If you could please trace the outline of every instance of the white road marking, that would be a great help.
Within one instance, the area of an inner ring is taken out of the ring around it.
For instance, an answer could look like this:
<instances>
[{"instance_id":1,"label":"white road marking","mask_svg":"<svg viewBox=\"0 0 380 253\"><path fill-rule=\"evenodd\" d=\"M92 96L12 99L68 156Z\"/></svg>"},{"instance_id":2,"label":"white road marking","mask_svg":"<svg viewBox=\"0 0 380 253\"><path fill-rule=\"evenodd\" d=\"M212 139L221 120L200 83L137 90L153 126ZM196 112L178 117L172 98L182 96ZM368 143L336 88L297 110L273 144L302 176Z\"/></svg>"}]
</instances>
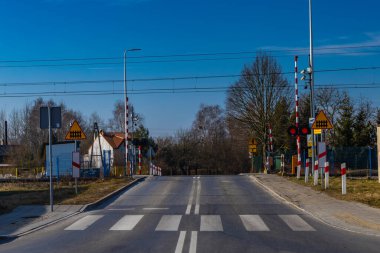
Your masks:
<instances>
[{"instance_id":1,"label":"white road marking","mask_svg":"<svg viewBox=\"0 0 380 253\"><path fill-rule=\"evenodd\" d=\"M151 207L153 208L143 208L143 210L167 210L170 208L157 208Z\"/></svg>"},{"instance_id":2,"label":"white road marking","mask_svg":"<svg viewBox=\"0 0 380 253\"><path fill-rule=\"evenodd\" d=\"M192 231L191 236L190 244L189 253L196 253L197 243L198 232L196 231Z\"/></svg>"},{"instance_id":3,"label":"white road marking","mask_svg":"<svg viewBox=\"0 0 380 253\"><path fill-rule=\"evenodd\" d=\"M122 218L109 229L112 230L128 230L128 231L132 230L143 217L145 215L126 215Z\"/></svg>"},{"instance_id":4,"label":"white road marking","mask_svg":"<svg viewBox=\"0 0 380 253\"><path fill-rule=\"evenodd\" d=\"M240 215L240 217L246 230L249 231L269 231L269 229L259 215Z\"/></svg>"},{"instance_id":5,"label":"white road marking","mask_svg":"<svg viewBox=\"0 0 380 253\"><path fill-rule=\"evenodd\" d=\"M87 215L74 223L65 229L66 230L84 230L88 228L88 227L94 223L99 219L103 217L103 215Z\"/></svg>"},{"instance_id":6,"label":"white road marking","mask_svg":"<svg viewBox=\"0 0 380 253\"><path fill-rule=\"evenodd\" d=\"M279 215L280 218L294 231L314 231L316 230L307 223L300 217L297 215Z\"/></svg>"},{"instance_id":7,"label":"white road marking","mask_svg":"<svg viewBox=\"0 0 380 253\"><path fill-rule=\"evenodd\" d=\"M201 220L200 231L223 231L223 228L220 215L201 215Z\"/></svg>"},{"instance_id":8,"label":"white road marking","mask_svg":"<svg viewBox=\"0 0 380 253\"><path fill-rule=\"evenodd\" d=\"M193 200L194 196L194 193L196 181L194 179L193 182L191 190L191 195L190 195L187 207L185 214L188 215L190 214Z\"/></svg>"},{"instance_id":9,"label":"white road marking","mask_svg":"<svg viewBox=\"0 0 380 253\"><path fill-rule=\"evenodd\" d=\"M135 210L135 208L110 208L106 210L113 211L126 211Z\"/></svg>"},{"instance_id":10,"label":"white road marking","mask_svg":"<svg viewBox=\"0 0 380 253\"><path fill-rule=\"evenodd\" d=\"M177 231L179 227L180 222L182 217L182 215L166 215L162 216L160 221L155 230L158 231Z\"/></svg>"},{"instance_id":11,"label":"white road marking","mask_svg":"<svg viewBox=\"0 0 380 253\"><path fill-rule=\"evenodd\" d=\"M194 213L195 215L199 215L200 203L200 197L201 187L201 183L202 182L198 181L197 188L196 199L196 203Z\"/></svg>"},{"instance_id":12,"label":"white road marking","mask_svg":"<svg viewBox=\"0 0 380 253\"><path fill-rule=\"evenodd\" d=\"M179 236L175 251L175 253L182 253L183 248L185 240L186 235L186 231L181 231Z\"/></svg>"}]
</instances>

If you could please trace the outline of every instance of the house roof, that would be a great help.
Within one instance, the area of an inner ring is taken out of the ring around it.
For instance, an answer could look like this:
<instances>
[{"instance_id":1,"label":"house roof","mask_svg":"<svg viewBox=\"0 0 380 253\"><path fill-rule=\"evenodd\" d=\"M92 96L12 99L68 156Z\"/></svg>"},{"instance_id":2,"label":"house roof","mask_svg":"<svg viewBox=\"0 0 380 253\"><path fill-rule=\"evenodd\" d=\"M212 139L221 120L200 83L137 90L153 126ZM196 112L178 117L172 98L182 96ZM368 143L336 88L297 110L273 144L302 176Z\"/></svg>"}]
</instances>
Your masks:
<instances>
[{"instance_id":1,"label":"house roof","mask_svg":"<svg viewBox=\"0 0 380 253\"><path fill-rule=\"evenodd\" d=\"M108 142L113 149L118 149L124 142L125 134L122 132L109 132L107 133L103 131L100 131L100 135L102 135L104 139Z\"/></svg>"}]
</instances>

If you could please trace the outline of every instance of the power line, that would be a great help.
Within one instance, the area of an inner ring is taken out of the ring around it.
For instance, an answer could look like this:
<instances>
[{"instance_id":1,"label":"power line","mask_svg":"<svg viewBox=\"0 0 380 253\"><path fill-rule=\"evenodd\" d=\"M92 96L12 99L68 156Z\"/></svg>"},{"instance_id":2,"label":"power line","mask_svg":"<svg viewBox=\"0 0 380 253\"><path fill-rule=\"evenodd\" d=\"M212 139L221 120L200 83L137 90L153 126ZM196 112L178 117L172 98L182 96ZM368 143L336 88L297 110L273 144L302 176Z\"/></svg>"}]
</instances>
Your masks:
<instances>
[{"instance_id":1,"label":"power line","mask_svg":"<svg viewBox=\"0 0 380 253\"><path fill-rule=\"evenodd\" d=\"M42 86L59 85L82 84L90 84L113 83L119 83L124 81L120 79L110 79L108 80L88 80L66 81L56 81L34 82L10 82L0 83L0 86L8 87L13 86ZM243 77L249 75L235 74L229 74L227 75L215 75L193 76L186 76L166 77L144 78L132 79L126 80L129 82L142 82L165 81L188 80L208 79L231 78ZM380 69L380 66L372 66L368 67L363 67L343 68L329 69L315 70L315 72L322 73L333 72L352 71L375 70ZM262 75L267 75L276 74L281 75L294 74L294 72L277 72L261 74Z\"/></svg>"},{"instance_id":2,"label":"power line","mask_svg":"<svg viewBox=\"0 0 380 253\"><path fill-rule=\"evenodd\" d=\"M307 56L308 48L296 48L294 49L276 49L270 50L260 49L256 51L225 52L207 53L198 53L178 54L156 55L134 56L129 56L128 59L137 59L160 58L195 57L237 55L244 55L248 54L257 55L257 52L271 53L282 52L304 52ZM40 59L5 60L0 60L0 63L24 63L47 62L56 62L79 61L88 61L111 60L120 60L124 58L120 56L118 57L95 57L73 58L62 58ZM356 49L376 48L380 48L380 45L362 45L358 46L345 46L325 47L315 48L316 54L339 54L362 53L367 53L368 51L352 52L332 52L318 53L318 51L333 50ZM0 67L4 68L21 67L45 67L68 66L100 65L101 64L108 65L112 64L113 65L120 64L123 62L97 62L95 63L82 63L48 64L26 65L4 65ZM160 60L129 62L134 64L137 63L172 62L204 61L217 60L230 60L250 58L246 56L244 57L234 57L212 58L188 59ZM369 51L374 53L380 53L379 51ZM278 55L276 57L285 56L283 55ZM288 57L288 54L284 55Z\"/></svg>"},{"instance_id":3,"label":"power line","mask_svg":"<svg viewBox=\"0 0 380 253\"><path fill-rule=\"evenodd\" d=\"M53 91L31 92L17 92L0 94L0 98L11 98L26 97L67 96L83 96L116 95L120 95L124 94L122 90L83 90L79 91ZM137 95L158 94L170 94L193 93L209 93L226 92L232 88L229 86L221 86L217 87L194 87L172 88L141 89L137 90L132 90L127 93ZM326 85L316 85L316 89L330 88L343 89L376 89L380 88L380 83L373 83L367 84L363 83L361 84L335 85L334 84ZM291 88L288 86L275 86L274 88L282 89ZM242 87L234 87L234 89L249 89Z\"/></svg>"}]
</instances>

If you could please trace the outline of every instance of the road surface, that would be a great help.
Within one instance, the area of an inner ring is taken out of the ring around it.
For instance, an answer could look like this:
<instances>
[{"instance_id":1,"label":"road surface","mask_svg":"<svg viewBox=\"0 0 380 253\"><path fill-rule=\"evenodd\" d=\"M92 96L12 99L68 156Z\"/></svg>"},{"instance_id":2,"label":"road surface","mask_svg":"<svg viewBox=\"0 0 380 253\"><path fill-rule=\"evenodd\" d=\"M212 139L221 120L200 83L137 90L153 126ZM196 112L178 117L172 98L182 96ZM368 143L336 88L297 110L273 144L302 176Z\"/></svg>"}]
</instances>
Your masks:
<instances>
[{"instance_id":1,"label":"road surface","mask_svg":"<svg viewBox=\"0 0 380 253\"><path fill-rule=\"evenodd\" d=\"M208 252L324 252L380 252L380 241L378 237L368 236L336 229L321 223L308 215L278 200L263 190L248 176L185 176L181 177L152 177L137 185L120 196L96 210L80 214L30 234L0 245L0 252L26 252L30 253L51 252L78 252L82 253L93 252L109 252L113 253L124 252Z\"/></svg>"}]
</instances>

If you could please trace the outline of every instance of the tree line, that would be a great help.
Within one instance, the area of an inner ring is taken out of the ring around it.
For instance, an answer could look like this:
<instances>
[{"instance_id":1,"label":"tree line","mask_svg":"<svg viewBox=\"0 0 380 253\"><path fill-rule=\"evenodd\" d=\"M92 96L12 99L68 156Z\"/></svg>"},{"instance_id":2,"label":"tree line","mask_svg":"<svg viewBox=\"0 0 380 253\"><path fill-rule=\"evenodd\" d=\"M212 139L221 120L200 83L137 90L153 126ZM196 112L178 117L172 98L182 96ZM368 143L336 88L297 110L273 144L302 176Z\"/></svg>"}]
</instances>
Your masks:
<instances>
[{"instance_id":1,"label":"tree line","mask_svg":"<svg viewBox=\"0 0 380 253\"><path fill-rule=\"evenodd\" d=\"M139 119L137 122L130 120L134 125L135 142L142 146L145 154L150 146L156 151L155 163L164 169L163 174L234 174L244 172L249 172L248 143L251 138L255 138L258 144L258 156L265 157L269 151L269 128L272 129L274 149L272 155L284 153L296 153L296 140L287 134L287 128L295 123L295 112L293 80L288 80L284 77L281 67L273 57L264 53L258 53L252 63L243 67L240 78L229 87L226 96L225 110L219 105L201 105L190 128L179 130L172 136L153 139L143 124L143 116L137 114ZM87 118L77 111L70 109L63 103L57 105L53 100L45 101L39 98L20 109L15 109L7 116L4 111L0 111L0 136L4 136L4 121L8 119L10 144L20 145L20 149L13 158L13 162L26 166L44 166L44 148L48 138L48 132L39 128L39 107L44 106L62 106L62 128L53 130L53 142L63 141L72 121L77 120L88 137L86 141L81 142L81 153L86 153L93 140L93 126L96 121L100 128L109 131L124 132L124 105L122 101L116 101L111 119L107 122L95 112ZM335 127L326 133L326 142L333 147L360 147L367 146L374 147L376 143L375 128L380 119L380 110L372 105L370 101L364 98L355 99L346 91L339 90L333 87L315 89L316 112L323 109ZM310 116L310 101L307 92L299 97L299 106L300 124L308 124ZM306 137L301 137L302 147L306 148Z\"/></svg>"},{"instance_id":2,"label":"tree line","mask_svg":"<svg viewBox=\"0 0 380 253\"><path fill-rule=\"evenodd\" d=\"M273 57L264 53L258 53L252 64L244 66L241 72L241 77L231 85L228 91L224 111L219 105L202 105L196 115L191 129L178 131L173 137L158 138L157 143L159 148L156 159L160 166L166 169L165 174L234 174L244 172L249 172L250 162L248 155L248 143L251 138L255 138L258 143L258 156L265 157L269 151L269 128L272 129L274 149L270 155L278 155L283 153L296 154L296 142L294 137L290 137L287 132L288 127L295 124L295 114L294 89L290 81L283 76L281 67ZM315 101L316 113L323 109L334 126L333 130L326 131L325 139L330 147L374 147L376 143L375 127L380 120L380 109L372 106L371 101L364 98L355 99L351 97L347 91L342 91L332 87L315 89ZM310 103L309 94L305 93L299 97L300 124L308 125L310 116ZM306 137L301 137L302 148L306 148Z\"/></svg>"},{"instance_id":3,"label":"tree line","mask_svg":"<svg viewBox=\"0 0 380 253\"><path fill-rule=\"evenodd\" d=\"M99 130L101 129L107 132L124 132L124 105L122 101L116 101L113 109L112 116L107 122L95 112L88 117L83 116L81 112L70 109L63 103L58 104L51 100L46 101L41 98L38 98L32 102L27 104L22 109L13 109L8 116L4 110L0 110L0 135L4 144L5 128L5 121L8 121L8 144L16 148L9 154L8 160L3 162L16 165L21 168L28 168L43 167L45 160L45 146L48 142L48 130L40 128L40 107L45 106L61 106L61 112L62 126L58 129L52 129L52 144L65 141L65 137L70 128L70 124L75 120L77 121L88 138L80 142L80 151L82 155L87 153L94 140L94 123L97 123ZM130 110L138 120L130 121L134 124L133 128L134 132L134 143L137 145L144 145L144 151L147 151L149 145L155 147L154 140L150 137L149 131L143 124L144 120L142 115L135 112L134 106L130 106Z\"/></svg>"}]
</instances>

